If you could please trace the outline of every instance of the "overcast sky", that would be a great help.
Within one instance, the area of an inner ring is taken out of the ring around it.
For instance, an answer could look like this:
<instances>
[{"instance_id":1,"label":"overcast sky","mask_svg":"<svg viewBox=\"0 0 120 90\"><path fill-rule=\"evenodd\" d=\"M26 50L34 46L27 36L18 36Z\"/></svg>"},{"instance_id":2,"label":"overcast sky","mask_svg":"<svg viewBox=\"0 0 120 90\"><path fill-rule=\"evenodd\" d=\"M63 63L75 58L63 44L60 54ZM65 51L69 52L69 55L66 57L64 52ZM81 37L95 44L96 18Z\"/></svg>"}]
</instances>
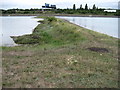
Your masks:
<instances>
[{"instance_id":1,"label":"overcast sky","mask_svg":"<svg viewBox=\"0 0 120 90\"><path fill-rule=\"evenodd\" d=\"M6 9L19 8L23 9L28 8L26 9L31 8L42 8L40 7L46 3L53 4L54 4L58 7L56 8L72 8L74 3L75 5L76 3L76 7L79 8L81 3L83 6L83 8L86 3L87 3L90 8L91 8L93 4L97 4L95 5L98 6L100 8L116 8L114 9L118 8L118 1L120 1L120 0L0 0L0 9Z\"/></svg>"}]
</instances>

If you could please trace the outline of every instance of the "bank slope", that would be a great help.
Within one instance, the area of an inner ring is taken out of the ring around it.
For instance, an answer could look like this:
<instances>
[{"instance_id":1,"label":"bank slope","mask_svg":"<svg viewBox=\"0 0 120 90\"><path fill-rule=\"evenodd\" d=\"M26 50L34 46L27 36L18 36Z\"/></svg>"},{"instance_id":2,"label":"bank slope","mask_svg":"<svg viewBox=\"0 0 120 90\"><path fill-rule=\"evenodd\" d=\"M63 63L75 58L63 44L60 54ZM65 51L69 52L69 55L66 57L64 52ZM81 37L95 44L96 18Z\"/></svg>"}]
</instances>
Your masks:
<instances>
[{"instance_id":1,"label":"bank slope","mask_svg":"<svg viewBox=\"0 0 120 90\"><path fill-rule=\"evenodd\" d=\"M52 88L95 88L104 87L113 88L113 87L117 88L118 86L118 39L102 34L86 29L70 23L64 20L53 18L55 17L44 17L44 21L40 21L41 25L40 23L34 30L32 34L15 37L13 37L14 41L18 44L22 44L20 46L10 47L3 47L3 87L20 87L33 88L38 87L45 88L47 87Z\"/></svg>"}]
</instances>

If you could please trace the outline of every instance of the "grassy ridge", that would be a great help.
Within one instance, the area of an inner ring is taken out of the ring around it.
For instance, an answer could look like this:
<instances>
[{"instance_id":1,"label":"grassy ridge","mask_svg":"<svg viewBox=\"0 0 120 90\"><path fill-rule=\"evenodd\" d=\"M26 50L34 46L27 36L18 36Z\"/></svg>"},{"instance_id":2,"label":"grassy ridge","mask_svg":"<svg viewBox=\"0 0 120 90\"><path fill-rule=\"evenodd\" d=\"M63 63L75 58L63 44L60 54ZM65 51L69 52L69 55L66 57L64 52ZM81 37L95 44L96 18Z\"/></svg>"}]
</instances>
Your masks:
<instances>
[{"instance_id":1,"label":"grassy ridge","mask_svg":"<svg viewBox=\"0 0 120 90\"><path fill-rule=\"evenodd\" d=\"M78 28L79 27L73 26L71 28L71 24L65 22L65 21L58 19L57 19L53 17L48 17L43 21L40 22L43 24L39 24L38 27L36 27L33 33L34 34L28 35L20 36L16 38L14 37L13 37L15 42L19 44L51 44L49 43L56 44L63 44L68 43L75 42L79 40L84 40L86 39L84 35L82 34L84 33L79 33L77 32Z\"/></svg>"},{"instance_id":2,"label":"grassy ridge","mask_svg":"<svg viewBox=\"0 0 120 90\"><path fill-rule=\"evenodd\" d=\"M32 88L39 87L43 88L48 87L59 88L61 87L66 88L70 87L71 88L95 88L104 87L113 88L113 87L117 88L118 86L118 39L102 34L83 28L67 22L67 21L59 19L57 19L53 17L44 17L44 21L39 21L42 23L37 26L33 32L33 34L16 37L13 37L14 41L19 44L23 44L21 46L9 47L3 47L3 87L20 87L25 88L23 87ZM92 51L87 48L92 48L90 47L95 47L100 49L104 48L108 50L108 52L100 51L98 50Z\"/></svg>"}]
</instances>

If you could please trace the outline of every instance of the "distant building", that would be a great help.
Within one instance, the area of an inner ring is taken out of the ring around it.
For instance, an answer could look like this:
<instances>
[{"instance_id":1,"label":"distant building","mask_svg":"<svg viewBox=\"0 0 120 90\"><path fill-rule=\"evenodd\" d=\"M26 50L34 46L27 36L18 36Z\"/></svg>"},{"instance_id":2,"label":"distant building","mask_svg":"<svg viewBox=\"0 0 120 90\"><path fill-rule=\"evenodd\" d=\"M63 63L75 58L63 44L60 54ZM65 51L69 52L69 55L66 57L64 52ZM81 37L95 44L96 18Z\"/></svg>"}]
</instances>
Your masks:
<instances>
[{"instance_id":1,"label":"distant building","mask_svg":"<svg viewBox=\"0 0 120 90\"><path fill-rule=\"evenodd\" d=\"M56 5L52 5L45 3L45 6L42 6L42 9L56 9Z\"/></svg>"},{"instance_id":2,"label":"distant building","mask_svg":"<svg viewBox=\"0 0 120 90\"><path fill-rule=\"evenodd\" d=\"M45 3L45 7L48 8L49 8L49 4Z\"/></svg>"},{"instance_id":3,"label":"distant building","mask_svg":"<svg viewBox=\"0 0 120 90\"><path fill-rule=\"evenodd\" d=\"M51 8L56 9L56 5L51 5Z\"/></svg>"},{"instance_id":4,"label":"distant building","mask_svg":"<svg viewBox=\"0 0 120 90\"><path fill-rule=\"evenodd\" d=\"M116 12L116 10L104 10L104 12Z\"/></svg>"}]
</instances>

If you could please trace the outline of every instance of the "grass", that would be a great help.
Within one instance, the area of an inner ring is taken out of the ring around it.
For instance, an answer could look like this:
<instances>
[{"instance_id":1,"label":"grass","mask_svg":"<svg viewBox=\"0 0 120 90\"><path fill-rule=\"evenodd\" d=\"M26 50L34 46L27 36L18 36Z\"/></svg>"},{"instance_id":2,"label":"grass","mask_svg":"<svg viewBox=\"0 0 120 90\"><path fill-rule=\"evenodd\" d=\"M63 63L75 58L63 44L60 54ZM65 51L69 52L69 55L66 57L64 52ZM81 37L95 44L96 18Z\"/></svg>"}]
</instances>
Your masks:
<instances>
[{"instance_id":1,"label":"grass","mask_svg":"<svg viewBox=\"0 0 120 90\"><path fill-rule=\"evenodd\" d=\"M45 21L40 21L41 23L34 29L33 34L20 36L18 37L13 37L14 41L19 44L23 44L22 45L13 47L4 47L2 48L3 54L2 52L3 59L2 57L3 69L3 87L27 88L106 88L118 88L118 39L86 29L70 23L64 20L53 18L55 17L41 17L45 19L43 20ZM109 52L97 52L91 51L87 48L89 48L92 47L106 48Z\"/></svg>"}]
</instances>

